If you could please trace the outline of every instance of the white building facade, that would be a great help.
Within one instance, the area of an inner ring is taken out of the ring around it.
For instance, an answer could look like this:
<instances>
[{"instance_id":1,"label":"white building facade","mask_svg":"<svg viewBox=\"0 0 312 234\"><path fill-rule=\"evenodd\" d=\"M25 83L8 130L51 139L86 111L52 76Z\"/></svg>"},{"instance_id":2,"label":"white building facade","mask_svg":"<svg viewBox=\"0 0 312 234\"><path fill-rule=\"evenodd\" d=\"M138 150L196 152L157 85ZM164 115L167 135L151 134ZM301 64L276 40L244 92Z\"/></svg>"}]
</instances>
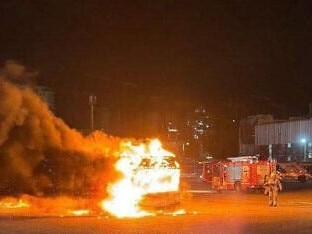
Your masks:
<instances>
[{"instance_id":1,"label":"white building facade","mask_svg":"<svg viewBox=\"0 0 312 234\"><path fill-rule=\"evenodd\" d=\"M239 144L240 155L259 155L265 158L275 159L279 161L312 161L312 118L283 120L274 120L274 119L264 115L259 115L255 116L249 117L242 121L240 125Z\"/></svg>"}]
</instances>

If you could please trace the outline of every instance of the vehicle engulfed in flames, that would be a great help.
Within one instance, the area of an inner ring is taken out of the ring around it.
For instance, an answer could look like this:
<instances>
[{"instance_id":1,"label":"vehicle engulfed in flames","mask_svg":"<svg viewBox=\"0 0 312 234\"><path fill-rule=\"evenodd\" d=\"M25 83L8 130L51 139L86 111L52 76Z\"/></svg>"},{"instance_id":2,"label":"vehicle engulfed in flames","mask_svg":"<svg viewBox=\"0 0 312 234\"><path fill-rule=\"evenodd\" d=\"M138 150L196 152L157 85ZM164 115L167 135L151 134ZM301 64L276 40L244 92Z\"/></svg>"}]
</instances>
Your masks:
<instances>
[{"instance_id":1,"label":"vehicle engulfed in flames","mask_svg":"<svg viewBox=\"0 0 312 234\"><path fill-rule=\"evenodd\" d=\"M85 216L103 214L107 213L118 218L130 217L154 216L160 214L181 214L185 211L176 207L180 202L180 166L174 155L162 148L159 140L153 140L148 142L134 143L129 141L121 143L119 150L116 150L116 160L112 165L116 171L113 171L114 179L104 185L100 183L96 185L105 190L105 196L83 197L57 196L52 198L31 196L26 194L20 197L8 197L0 198L0 214L18 214L37 215Z\"/></svg>"},{"instance_id":2,"label":"vehicle engulfed in flames","mask_svg":"<svg viewBox=\"0 0 312 234\"><path fill-rule=\"evenodd\" d=\"M141 200L139 205L147 209L152 208L160 208L160 209L172 207L180 202L180 193L179 189L180 179L180 169L179 165L174 156L164 156L159 164L155 163L149 158L144 158L140 166L137 171L134 175L134 178L145 178L144 181L137 181L142 184L142 186L146 188L146 193Z\"/></svg>"},{"instance_id":3,"label":"vehicle engulfed in flames","mask_svg":"<svg viewBox=\"0 0 312 234\"><path fill-rule=\"evenodd\" d=\"M110 196L102 202L103 210L107 211L113 215L119 217L134 217L150 215L155 215L155 209L162 209L172 207L180 202L180 167L175 157L175 155L163 149L159 140L153 140L149 142L136 145L130 142L124 144L118 161L115 165L116 170L122 174L121 179L107 187L107 191Z\"/></svg>"}]
</instances>

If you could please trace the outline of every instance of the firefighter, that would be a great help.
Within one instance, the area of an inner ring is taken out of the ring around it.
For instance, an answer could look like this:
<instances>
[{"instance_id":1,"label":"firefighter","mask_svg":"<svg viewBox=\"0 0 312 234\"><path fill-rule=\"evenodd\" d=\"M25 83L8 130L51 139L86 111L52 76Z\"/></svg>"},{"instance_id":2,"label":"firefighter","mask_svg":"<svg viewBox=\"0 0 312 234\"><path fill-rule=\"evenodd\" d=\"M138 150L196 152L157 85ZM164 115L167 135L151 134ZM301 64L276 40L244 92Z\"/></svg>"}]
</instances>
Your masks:
<instances>
[{"instance_id":1,"label":"firefighter","mask_svg":"<svg viewBox=\"0 0 312 234\"><path fill-rule=\"evenodd\" d=\"M277 205L277 201L278 191L281 190L282 190L282 186L280 178L276 173L276 172L273 171L270 175L268 179L267 186L268 186L269 198L269 206L273 206L276 207Z\"/></svg>"}]
</instances>

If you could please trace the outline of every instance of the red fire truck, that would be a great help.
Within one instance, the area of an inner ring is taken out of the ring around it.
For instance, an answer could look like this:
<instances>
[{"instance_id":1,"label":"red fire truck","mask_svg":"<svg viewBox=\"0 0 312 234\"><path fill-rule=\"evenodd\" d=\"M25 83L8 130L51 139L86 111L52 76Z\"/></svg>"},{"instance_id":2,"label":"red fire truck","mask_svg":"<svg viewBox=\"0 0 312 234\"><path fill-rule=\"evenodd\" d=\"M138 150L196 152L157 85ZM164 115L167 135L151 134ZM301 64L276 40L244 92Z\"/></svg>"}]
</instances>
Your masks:
<instances>
[{"instance_id":1,"label":"red fire truck","mask_svg":"<svg viewBox=\"0 0 312 234\"><path fill-rule=\"evenodd\" d=\"M202 170L201 179L210 185L212 189L219 190L230 190L243 191L258 190L263 189L263 187L266 177L270 175L271 171L276 170L276 161L264 161L258 160L257 156L247 156L245 157L239 157L227 158L227 160L219 161L201 162L202 166L203 164Z\"/></svg>"}]
</instances>

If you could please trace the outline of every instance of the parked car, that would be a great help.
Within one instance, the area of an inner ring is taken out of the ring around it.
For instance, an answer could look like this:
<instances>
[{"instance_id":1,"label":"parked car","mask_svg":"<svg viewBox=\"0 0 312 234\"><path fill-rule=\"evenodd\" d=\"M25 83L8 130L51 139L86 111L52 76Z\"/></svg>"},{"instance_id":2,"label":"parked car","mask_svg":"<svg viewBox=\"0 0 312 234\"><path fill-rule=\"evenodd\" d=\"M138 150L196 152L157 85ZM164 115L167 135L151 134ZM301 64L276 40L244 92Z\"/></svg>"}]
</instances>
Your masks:
<instances>
[{"instance_id":1,"label":"parked car","mask_svg":"<svg viewBox=\"0 0 312 234\"><path fill-rule=\"evenodd\" d=\"M308 180L312 180L312 175L308 173L308 171L295 162L280 162L282 163L277 163L276 169L278 174L280 175L283 181L298 181L303 183L307 181Z\"/></svg>"}]
</instances>

